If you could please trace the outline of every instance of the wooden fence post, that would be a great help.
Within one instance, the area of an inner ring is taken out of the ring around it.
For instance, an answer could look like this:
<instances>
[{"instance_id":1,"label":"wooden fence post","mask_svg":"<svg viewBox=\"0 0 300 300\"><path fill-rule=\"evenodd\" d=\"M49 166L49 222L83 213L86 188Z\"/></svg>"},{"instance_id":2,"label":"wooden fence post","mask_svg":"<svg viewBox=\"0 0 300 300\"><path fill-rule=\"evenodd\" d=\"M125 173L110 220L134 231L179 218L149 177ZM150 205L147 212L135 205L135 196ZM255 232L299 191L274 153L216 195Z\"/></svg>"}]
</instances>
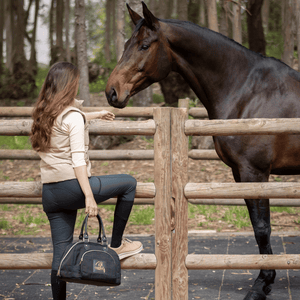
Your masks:
<instances>
[{"instance_id":1,"label":"wooden fence post","mask_svg":"<svg viewBox=\"0 0 300 300\"><path fill-rule=\"evenodd\" d=\"M171 300L171 234L171 150L170 122L171 114L171 108L154 108L153 115L156 126L156 130L154 138L154 181L156 189L155 202L155 253L157 261L157 264L155 272L155 300Z\"/></svg>"},{"instance_id":2,"label":"wooden fence post","mask_svg":"<svg viewBox=\"0 0 300 300\"><path fill-rule=\"evenodd\" d=\"M188 115L188 108L173 108L171 114L171 133L172 141L171 145L172 151L172 197L175 202L175 227L172 234L172 287L173 295L172 299L177 300L188 300L188 271L185 263L188 252L188 201L184 194L184 188L188 181L188 138L185 134L184 129L184 125Z\"/></svg>"}]
</instances>

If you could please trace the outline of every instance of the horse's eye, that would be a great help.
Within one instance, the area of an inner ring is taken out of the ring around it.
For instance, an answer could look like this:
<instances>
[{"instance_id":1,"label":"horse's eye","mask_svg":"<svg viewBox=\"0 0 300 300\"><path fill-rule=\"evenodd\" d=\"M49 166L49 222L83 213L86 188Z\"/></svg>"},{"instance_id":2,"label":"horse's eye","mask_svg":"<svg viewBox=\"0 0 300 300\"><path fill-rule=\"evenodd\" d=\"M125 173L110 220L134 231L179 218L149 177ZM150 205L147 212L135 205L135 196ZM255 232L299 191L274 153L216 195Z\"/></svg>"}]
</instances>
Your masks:
<instances>
[{"instance_id":1,"label":"horse's eye","mask_svg":"<svg viewBox=\"0 0 300 300\"><path fill-rule=\"evenodd\" d=\"M141 49L144 50L146 50L151 46L147 45L142 45Z\"/></svg>"}]
</instances>

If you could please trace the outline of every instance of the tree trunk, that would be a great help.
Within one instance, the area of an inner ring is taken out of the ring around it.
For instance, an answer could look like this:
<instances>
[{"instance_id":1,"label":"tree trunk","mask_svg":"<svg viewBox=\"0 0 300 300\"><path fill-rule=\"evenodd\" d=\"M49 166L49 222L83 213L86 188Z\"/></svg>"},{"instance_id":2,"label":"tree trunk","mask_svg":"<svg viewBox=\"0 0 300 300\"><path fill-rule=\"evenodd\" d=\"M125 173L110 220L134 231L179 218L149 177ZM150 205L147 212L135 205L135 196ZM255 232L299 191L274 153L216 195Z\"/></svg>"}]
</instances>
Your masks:
<instances>
[{"instance_id":1,"label":"tree trunk","mask_svg":"<svg viewBox=\"0 0 300 300\"><path fill-rule=\"evenodd\" d=\"M124 50L125 38L125 0L117 0L117 25L116 44L116 53L117 61L119 61L122 55Z\"/></svg>"},{"instance_id":2,"label":"tree trunk","mask_svg":"<svg viewBox=\"0 0 300 300\"><path fill-rule=\"evenodd\" d=\"M69 27L70 17L69 19L70 11L70 0L65 0L65 38L66 56L66 60L69 62L71 62L71 53L70 49L69 34Z\"/></svg>"},{"instance_id":3,"label":"tree trunk","mask_svg":"<svg viewBox=\"0 0 300 300\"><path fill-rule=\"evenodd\" d=\"M13 8L12 1L10 0L6 0L6 3L5 1L6 6L5 10L6 10L5 17L5 21L6 41L6 67L10 72L11 74L13 71L13 62L12 58L13 48L13 40L14 24L13 19L14 21L13 12Z\"/></svg>"},{"instance_id":4,"label":"tree trunk","mask_svg":"<svg viewBox=\"0 0 300 300\"><path fill-rule=\"evenodd\" d=\"M297 44L298 62L298 71L300 71L300 38L300 0L296 0L295 3L295 8L296 22L296 26Z\"/></svg>"},{"instance_id":5,"label":"tree trunk","mask_svg":"<svg viewBox=\"0 0 300 300\"><path fill-rule=\"evenodd\" d=\"M149 87L141 91L137 94L132 97L133 101L133 106L142 107L150 107L153 102L153 95L152 88L150 85ZM143 16L142 10L142 6L140 0L130 0L130 2L129 3L131 8L140 15Z\"/></svg>"},{"instance_id":6,"label":"tree trunk","mask_svg":"<svg viewBox=\"0 0 300 300\"><path fill-rule=\"evenodd\" d=\"M177 3L177 19L182 20L188 20L188 2L186 1L178 0ZM189 1L189 4L193 4L191 3L196 1Z\"/></svg>"},{"instance_id":7,"label":"tree trunk","mask_svg":"<svg viewBox=\"0 0 300 300\"><path fill-rule=\"evenodd\" d=\"M49 31L50 49L50 54L51 58L50 61L50 65L51 65L56 62L56 51L54 43L54 15L55 9L54 5L56 0L52 0L49 12Z\"/></svg>"},{"instance_id":8,"label":"tree trunk","mask_svg":"<svg viewBox=\"0 0 300 300\"><path fill-rule=\"evenodd\" d=\"M188 20L196 24L199 24L199 16L200 4L200 0L192 0L194 1L189 1L188 6Z\"/></svg>"},{"instance_id":9,"label":"tree trunk","mask_svg":"<svg viewBox=\"0 0 300 300\"><path fill-rule=\"evenodd\" d=\"M56 0L56 39L57 57L57 61L64 61L65 59L63 43L63 20L64 4L63 0Z\"/></svg>"},{"instance_id":10,"label":"tree trunk","mask_svg":"<svg viewBox=\"0 0 300 300\"><path fill-rule=\"evenodd\" d=\"M237 42L241 44L242 44L242 37L241 18L241 0L237 0L237 3L234 2L233 5L233 39Z\"/></svg>"},{"instance_id":11,"label":"tree trunk","mask_svg":"<svg viewBox=\"0 0 300 300\"><path fill-rule=\"evenodd\" d=\"M3 43L4 25L4 14L5 4L3 0L1 1L0 2L0 76L2 75L3 69Z\"/></svg>"},{"instance_id":12,"label":"tree trunk","mask_svg":"<svg viewBox=\"0 0 300 300\"><path fill-rule=\"evenodd\" d=\"M28 63L25 56L24 49L24 41L26 28L24 27L25 21L24 0L13 0L8 2L8 6L9 14L11 17L9 26L11 31L7 30L6 34L9 41L8 34L11 34L11 47L12 52L10 69L10 74L3 81L3 89L0 94L2 98L12 98L16 99L25 98L32 95L33 92L36 87L35 84L35 80L30 68L28 67Z\"/></svg>"},{"instance_id":13,"label":"tree trunk","mask_svg":"<svg viewBox=\"0 0 300 300\"><path fill-rule=\"evenodd\" d=\"M200 8L199 15L200 20L199 21L200 25L205 27L207 23L206 21L206 17L205 10L206 9L205 0L200 0L200 5L199 10Z\"/></svg>"},{"instance_id":14,"label":"tree trunk","mask_svg":"<svg viewBox=\"0 0 300 300\"><path fill-rule=\"evenodd\" d=\"M173 1L171 0L166 0L162 1L156 0L156 13L155 11L156 17L164 19L170 19L172 14L172 7ZM178 2L180 2L179 0Z\"/></svg>"},{"instance_id":15,"label":"tree trunk","mask_svg":"<svg viewBox=\"0 0 300 300\"><path fill-rule=\"evenodd\" d=\"M208 25L209 29L213 30L214 31L219 32L218 25L218 19L217 14L216 1L214 0L207 0L206 2L207 6L208 16Z\"/></svg>"},{"instance_id":16,"label":"tree trunk","mask_svg":"<svg viewBox=\"0 0 300 300\"><path fill-rule=\"evenodd\" d=\"M117 24L116 19L116 0L112 0L112 30L112 42L114 46L114 50L110 52L112 53L110 54L115 53L116 44L114 43L116 42L115 39L117 33L116 22Z\"/></svg>"},{"instance_id":17,"label":"tree trunk","mask_svg":"<svg viewBox=\"0 0 300 300\"><path fill-rule=\"evenodd\" d=\"M266 36L268 32L269 15L270 9L270 0L265 0L263 1L262 12L262 21L265 34ZM295 0L297 1L299 0Z\"/></svg>"},{"instance_id":18,"label":"tree trunk","mask_svg":"<svg viewBox=\"0 0 300 300\"><path fill-rule=\"evenodd\" d=\"M264 55L266 54L266 45L263 28L262 23L261 11L263 2L263 0L249 0L247 3L247 7L249 12L247 15L248 34L249 48L251 50L260 53Z\"/></svg>"},{"instance_id":19,"label":"tree trunk","mask_svg":"<svg viewBox=\"0 0 300 300\"><path fill-rule=\"evenodd\" d=\"M221 7L220 22L220 33L226 36L228 36L228 27L229 29L228 22L228 12L229 8L228 5L228 1L226 0L221 0L220 3Z\"/></svg>"},{"instance_id":20,"label":"tree trunk","mask_svg":"<svg viewBox=\"0 0 300 300\"><path fill-rule=\"evenodd\" d=\"M39 7L39 1L41 0L35 0L35 10L34 25L32 33L31 42L31 51L30 62L30 66L34 75L34 77L37 73L38 68L36 56L36 51L35 47L36 37L37 24Z\"/></svg>"},{"instance_id":21,"label":"tree trunk","mask_svg":"<svg viewBox=\"0 0 300 300\"><path fill-rule=\"evenodd\" d=\"M283 19L282 21L283 27L284 47L284 51L282 55L282 61L288 65L292 67L293 65L294 40L293 27L293 5L292 0L284 0L282 3L282 7Z\"/></svg>"},{"instance_id":22,"label":"tree trunk","mask_svg":"<svg viewBox=\"0 0 300 300\"><path fill-rule=\"evenodd\" d=\"M105 57L107 62L109 62L111 61L110 52L110 45L111 27L111 16L112 4L112 0L107 0L105 8L106 8L106 12L105 31L105 49L104 47L105 53Z\"/></svg>"},{"instance_id":23,"label":"tree trunk","mask_svg":"<svg viewBox=\"0 0 300 300\"><path fill-rule=\"evenodd\" d=\"M86 38L85 15L85 4L84 0L76 0L75 5L76 5L75 12L75 19L77 39L77 49L78 67L80 71L80 78L79 87L80 91L79 96L80 99L84 100L84 106L90 106L89 80L88 67Z\"/></svg>"}]
</instances>

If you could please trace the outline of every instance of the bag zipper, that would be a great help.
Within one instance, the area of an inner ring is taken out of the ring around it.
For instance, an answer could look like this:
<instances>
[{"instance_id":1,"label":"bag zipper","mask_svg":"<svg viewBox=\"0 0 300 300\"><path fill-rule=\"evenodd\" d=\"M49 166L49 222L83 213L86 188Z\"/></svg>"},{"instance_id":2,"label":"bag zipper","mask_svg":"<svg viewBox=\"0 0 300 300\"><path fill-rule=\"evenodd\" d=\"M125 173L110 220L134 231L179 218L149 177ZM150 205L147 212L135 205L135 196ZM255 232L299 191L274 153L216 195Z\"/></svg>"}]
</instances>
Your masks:
<instances>
[{"instance_id":1,"label":"bag zipper","mask_svg":"<svg viewBox=\"0 0 300 300\"><path fill-rule=\"evenodd\" d=\"M60 276L60 272L62 264L66 257L69 253L77 244L82 243L83 243L83 241L79 241L75 243L68 251L62 259L59 266L57 274L57 276Z\"/></svg>"},{"instance_id":2,"label":"bag zipper","mask_svg":"<svg viewBox=\"0 0 300 300\"><path fill-rule=\"evenodd\" d=\"M102 252L107 253L113 260L115 264L115 260L111 254L106 251L100 250L91 250L87 251L82 255L81 260L79 264L80 266L83 260L85 255L90 252Z\"/></svg>"}]
</instances>

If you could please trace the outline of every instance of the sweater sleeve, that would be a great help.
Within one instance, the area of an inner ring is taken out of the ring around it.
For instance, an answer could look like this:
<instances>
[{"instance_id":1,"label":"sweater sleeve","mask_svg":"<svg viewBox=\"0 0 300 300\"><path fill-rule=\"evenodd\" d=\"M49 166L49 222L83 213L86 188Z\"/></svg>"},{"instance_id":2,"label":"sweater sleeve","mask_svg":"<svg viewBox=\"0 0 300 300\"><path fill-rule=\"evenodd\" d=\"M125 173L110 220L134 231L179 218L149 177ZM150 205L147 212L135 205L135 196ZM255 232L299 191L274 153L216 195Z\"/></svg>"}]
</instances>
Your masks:
<instances>
[{"instance_id":1,"label":"sweater sleeve","mask_svg":"<svg viewBox=\"0 0 300 300\"><path fill-rule=\"evenodd\" d=\"M84 119L82 115L78 112L74 111L70 111L63 119L63 126L69 133L70 141L70 145L72 157L72 166L75 167L86 165L85 158L85 152L84 129Z\"/></svg>"}]
</instances>

